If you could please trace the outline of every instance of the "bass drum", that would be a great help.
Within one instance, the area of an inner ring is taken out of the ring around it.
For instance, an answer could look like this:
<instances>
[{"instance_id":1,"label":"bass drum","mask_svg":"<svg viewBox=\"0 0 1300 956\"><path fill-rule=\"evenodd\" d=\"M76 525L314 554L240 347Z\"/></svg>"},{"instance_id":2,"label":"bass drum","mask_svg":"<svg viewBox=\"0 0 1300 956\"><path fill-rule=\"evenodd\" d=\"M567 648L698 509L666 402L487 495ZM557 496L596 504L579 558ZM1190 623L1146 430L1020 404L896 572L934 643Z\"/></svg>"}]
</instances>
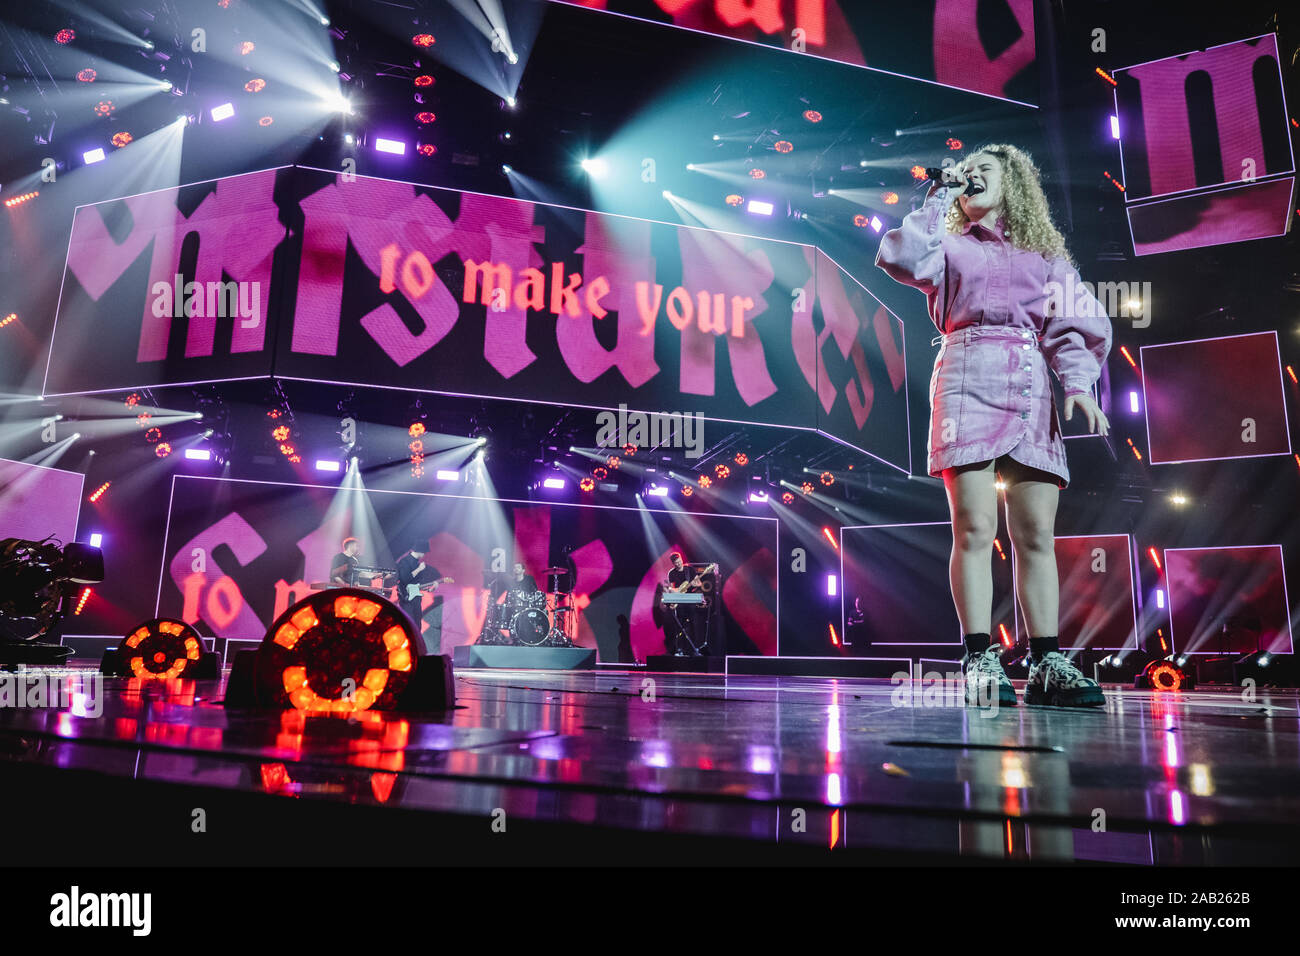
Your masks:
<instances>
[{"instance_id":1,"label":"bass drum","mask_svg":"<svg viewBox=\"0 0 1300 956\"><path fill-rule=\"evenodd\" d=\"M544 643L550 633L550 622L545 612L534 608L528 608L517 613L511 622L510 629L512 640L519 644L527 646L539 646Z\"/></svg>"}]
</instances>

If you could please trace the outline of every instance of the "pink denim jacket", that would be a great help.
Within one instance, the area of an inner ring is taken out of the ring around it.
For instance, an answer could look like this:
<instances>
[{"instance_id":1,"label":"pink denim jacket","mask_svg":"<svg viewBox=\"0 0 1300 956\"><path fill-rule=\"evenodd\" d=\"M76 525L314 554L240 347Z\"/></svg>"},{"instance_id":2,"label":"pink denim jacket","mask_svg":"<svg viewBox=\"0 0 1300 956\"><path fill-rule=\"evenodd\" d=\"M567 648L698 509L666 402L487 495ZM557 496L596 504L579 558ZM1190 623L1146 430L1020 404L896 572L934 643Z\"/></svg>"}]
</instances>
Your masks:
<instances>
[{"instance_id":1,"label":"pink denim jacket","mask_svg":"<svg viewBox=\"0 0 1300 956\"><path fill-rule=\"evenodd\" d=\"M947 233L944 221L954 187L934 186L922 205L882 238L876 262L892 278L926 293L929 314L943 341L932 378L929 471L936 476L945 468L993 459L1009 453L1013 459L1059 476L1062 486L1069 482L1065 454L1044 359L1060 380L1067 396L1091 391L1111 347L1112 327L1103 307L1083 286L1077 271L1064 259L1048 260L1038 253L1019 249L1004 238L1001 219L996 232L972 223L960 234Z\"/></svg>"}]
</instances>

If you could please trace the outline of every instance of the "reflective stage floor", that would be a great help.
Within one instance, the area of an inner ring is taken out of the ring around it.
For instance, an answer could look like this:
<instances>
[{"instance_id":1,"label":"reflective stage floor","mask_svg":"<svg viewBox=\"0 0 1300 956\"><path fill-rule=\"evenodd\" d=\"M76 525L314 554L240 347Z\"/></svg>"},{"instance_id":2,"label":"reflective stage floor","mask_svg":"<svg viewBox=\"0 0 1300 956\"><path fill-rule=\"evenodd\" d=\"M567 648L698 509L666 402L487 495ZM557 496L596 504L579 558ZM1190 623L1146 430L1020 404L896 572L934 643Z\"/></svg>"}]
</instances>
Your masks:
<instances>
[{"instance_id":1,"label":"reflective stage floor","mask_svg":"<svg viewBox=\"0 0 1300 956\"><path fill-rule=\"evenodd\" d=\"M0 707L0 784L33 814L24 839L71 854L67 862L122 862L120 837L127 835L150 861L201 864L329 861L350 853L383 863L546 861L702 862L833 859L898 862L1084 861L1150 865L1291 864L1300 845L1300 697L1266 689L1252 702L1223 690L1166 695L1109 687L1105 709L1081 711L1021 706L991 713L909 693L885 681L594 671L460 670L457 675L458 708L445 714L343 718L225 710L222 681L154 683L104 679L101 715L92 699L74 697L67 707ZM93 672L63 668L12 676L57 675L58 686L84 689Z\"/></svg>"}]
</instances>

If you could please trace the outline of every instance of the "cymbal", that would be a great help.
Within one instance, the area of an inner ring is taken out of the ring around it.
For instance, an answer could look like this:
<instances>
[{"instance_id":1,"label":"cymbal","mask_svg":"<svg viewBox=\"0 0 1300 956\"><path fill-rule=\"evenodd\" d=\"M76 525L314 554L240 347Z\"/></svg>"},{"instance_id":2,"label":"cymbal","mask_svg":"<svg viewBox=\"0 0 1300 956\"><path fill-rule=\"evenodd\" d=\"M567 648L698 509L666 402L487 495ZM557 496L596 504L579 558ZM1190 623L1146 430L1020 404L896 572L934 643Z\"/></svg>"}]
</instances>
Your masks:
<instances>
[{"instance_id":1,"label":"cymbal","mask_svg":"<svg viewBox=\"0 0 1300 956\"><path fill-rule=\"evenodd\" d=\"M547 575L568 573L568 568L552 567L550 568L546 568L543 573Z\"/></svg>"}]
</instances>

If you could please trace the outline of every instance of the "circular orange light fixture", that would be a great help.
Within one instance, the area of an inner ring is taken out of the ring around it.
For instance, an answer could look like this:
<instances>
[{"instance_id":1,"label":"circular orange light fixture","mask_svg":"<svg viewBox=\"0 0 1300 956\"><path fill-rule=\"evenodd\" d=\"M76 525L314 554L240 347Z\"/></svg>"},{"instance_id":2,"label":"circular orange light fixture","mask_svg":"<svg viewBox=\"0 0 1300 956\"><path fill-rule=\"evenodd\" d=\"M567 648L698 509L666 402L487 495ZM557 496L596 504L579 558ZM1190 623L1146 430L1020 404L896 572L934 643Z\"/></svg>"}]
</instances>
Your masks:
<instances>
[{"instance_id":1,"label":"circular orange light fixture","mask_svg":"<svg viewBox=\"0 0 1300 956\"><path fill-rule=\"evenodd\" d=\"M946 142L947 147L951 150L959 150L964 146L961 140L954 138L949 138Z\"/></svg>"},{"instance_id":2,"label":"circular orange light fixture","mask_svg":"<svg viewBox=\"0 0 1300 956\"><path fill-rule=\"evenodd\" d=\"M681 492L684 497L688 497L692 496L694 492L692 487L689 485L683 485L681 491Z\"/></svg>"},{"instance_id":3,"label":"circular orange light fixture","mask_svg":"<svg viewBox=\"0 0 1300 956\"><path fill-rule=\"evenodd\" d=\"M155 446L155 454L160 458L164 458L171 454L172 449L169 443L165 442L161 442Z\"/></svg>"},{"instance_id":4,"label":"circular orange light fixture","mask_svg":"<svg viewBox=\"0 0 1300 956\"><path fill-rule=\"evenodd\" d=\"M766 174L764 170L760 168L754 167L749 170L749 175L754 179L761 179L765 178Z\"/></svg>"},{"instance_id":5,"label":"circular orange light fixture","mask_svg":"<svg viewBox=\"0 0 1300 956\"><path fill-rule=\"evenodd\" d=\"M794 148L792 143L788 141L782 140L775 143L774 146L775 150L783 154L791 152Z\"/></svg>"},{"instance_id":6,"label":"circular orange light fixture","mask_svg":"<svg viewBox=\"0 0 1300 956\"><path fill-rule=\"evenodd\" d=\"M238 45L237 52L241 55L247 55L255 50L255 44L251 41L244 41Z\"/></svg>"},{"instance_id":7,"label":"circular orange light fixture","mask_svg":"<svg viewBox=\"0 0 1300 956\"><path fill-rule=\"evenodd\" d=\"M424 144L420 144L417 148L417 152L426 157L432 156L437 153L437 148L432 144L426 143Z\"/></svg>"},{"instance_id":8,"label":"circular orange light fixture","mask_svg":"<svg viewBox=\"0 0 1300 956\"><path fill-rule=\"evenodd\" d=\"M133 135L125 130L114 134L111 138L112 143L116 148L121 148L133 141Z\"/></svg>"},{"instance_id":9,"label":"circular orange light fixture","mask_svg":"<svg viewBox=\"0 0 1300 956\"><path fill-rule=\"evenodd\" d=\"M259 118L258 125L262 127L267 127L273 124L273 117L269 115L266 115Z\"/></svg>"},{"instance_id":10,"label":"circular orange light fixture","mask_svg":"<svg viewBox=\"0 0 1300 956\"><path fill-rule=\"evenodd\" d=\"M890 191L885 191L881 197L884 204L891 205L899 203L899 196L896 192Z\"/></svg>"},{"instance_id":11,"label":"circular orange light fixture","mask_svg":"<svg viewBox=\"0 0 1300 956\"><path fill-rule=\"evenodd\" d=\"M808 122L815 123L820 122L823 118L822 114L815 110L810 109L803 112L803 116Z\"/></svg>"},{"instance_id":12,"label":"circular orange light fixture","mask_svg":"<svg viewBox=\"0 0 1300 956\"><path fill-rule=\"evenodd\" d=\"M259 92L266 87L266 81L261 78L252 78L243 86L246 91L254 93Z\"/></svg>"},{"instance_id":13,"label":"circular orange light fixture","mask_svg":"<svg viewBox=\"0 0 1300 956\"><path fill-rule=\"evenodd\" d=\"M715 467L715 475L718 480L725 480L730 474L730 468L724 464L720 464Z\"/></svg>"},{"instance_id":14,"label":"circular orange light fixture","mask_svg":"<svg viewBox=\"0 0 1300 956\"><path fill-rule=\"evenodd\" d=\"M790 492L784 492L782 495L782 500L784 504L789 505L793 503L795 499L794 495Z\"/></svg>"},{"instance_id":15,"label":"circular orange light fixture","mask_svg":"<svg viewBox=\"0 0 1300 956\"><path fill-rule=\"evenodd\" d=\"M605 480L608 474L605 468L597 466L599 467L594 468L592 474L596 481L601 481Z\"/></svg>"},{"instance_id":16,"label":"circular orange light fixture","mask_svg":"<svg viewBox=\"0 0 1300 956\"><path fill-rule=\"evenodd\" d=\"M730 194L725 197L725 201L728 205L735 206L740 206L743 202L743 197L738 194Z\"/></svg>"},{"instance_id":17,"label":"circular orange light fixture","mask_svg":"<svg viewBox=\"0 0 1300 956\"><path fill-rule=\"evenodd\" d=\"M101 100L94 106L94 111L97 115L105 117L111 115L114 111L115 107L111 100Z\"/></svg>"},{"instance_id":18,"label":"circular orange light fixture","mask_svg":"<svg viewBox=\"0 0 1300 956\"><path fill-rule=\"evenodd\" d=\"M910 173L913 178L919 181L924 180L928 177L924 166L919 165L915 165L910 168Z\"/></svg>"},{"instance_id":19,"label":"circular orange light fixture","mask_svg":"<svg viewBox=\"0 0 1300 956\"><path fill-rule=\"evenodd\" d=\"M700 475L698 481L699 486L703 488L707 488L711 486L713 480L707 475Z\"/></svg>"},{"instance_id":20,"label":"circular orange light fixture","mask_svg":"<svg viewBox=\"0 0 1300 956\"><path fill-rule=\"evenodd\" d=\"M412 43L419 47L427 48L435 43L435 39L433 35L425 33L412 36Z\"/></svg>"},{"instance_id":21,"label":"circular orange light fixture","mask_svg":"<svg viewBox=\"0 0 1300 956\"><path fill-rule=\"evenodd\" d=\"M821 473L820 478L821 484L828 487L834 484L835 478L831 471L825 471Z\"/></svg>"},{"instance_id":22,"label":"circular orange light fixture","mask_svg":"<svg viewBox=\"0 0 1300 956\"><path fill-rule=\"evenodd\" d=\"M177 619L158 618L146 622L125 637L118 650L119 658L136 678L144 680L163 680L181 677L193 669L194 663L199 660L203 649L199 635L193 627Z\"/></svg>"},{"instance_id":23,"label":"circular orange light fixture","mask_svg":"<svg viewBox=\"0 0 1300 956\"><path fill-rule=\"evenodd\" d=\"M805 481L801 485L801 490L805 495L813 493L814 488L813 483Z\"/></svg>"},{"instance_id":24,"label":"circular orange light fixture","mask_svg":"<svg viewBox=\"0 0 1300 956\"><path fill-rule=\"evenodd\" d=\"M747 465L749 462L749 456L745 453L742 452L735 455L734 460L737 465L742 467Z\"/></svg>"},{"instance_id":25,"label":"circular orange light fixture","mask_svg":"<svg viewBox=\"0 0 1300 956\"><path fill-rule=\"evenodd\" d=\"M593 491L595 487L595 483L593 479L589 477L585 477L580 480L579 485L581 491L585 492L589 492Z\"/></svg>"},{"instance_id":26,"label":"circular orange light fixture","mask_svg":"<svg viewBox=\"0 0 1300 956\"><path fill-rule=\"evenodd\" d=\"M97 76L97 72L91 68L86 68L79 71L76 75L78 81L87 83L94 82Z\"/></svg>"},{"instance_id":27,"label":"circular orange light fixture","mask_svg":"<svg viewBox=\"0 0 1300 956\"><path fill-rule=\"evenodd\" d=\"M409 426L408 431L409 435L413 437L418 437L424 434L426 430L425 425L421 422L417 421Z\"/></svg>"},{"instance_id":28,"label":"circular orange light fixture","mask_svg":"<svg viewBox=\"0 0 1300 956\"><path fill-rule=\"evenodd\" d=\"M436 118L435 114L430 111L422 111L415 114L415 119L422 124L428 124L434 122Z\"/></svg>"},{"instance_id":29,"label":"circular orange light fixture","mask_svg":"<svg viewBox=\"0 0 1300 956\"><path fill-rule=\"evenodd\" d=\"M861 214L855 214L853 218L853 224L857 227L865 227L869 225L869 219L865 216Z\"/></svg>"},{"instance_id":30,"label":"circular orange light fixture","mask_svg":"<svg viewBox=\"0 0 1300 956\"><path fill-rule=\"evenodd\" d=\"M434 84L435 80L433 76L429 75L418 75L414 78L413 82L416 87L428 87Z\"/></svg>"},{"instance_id":31,"label":"circular orange light fixture","mask_svg":"<svg viewBox=\"0 0 1300 956\"><path fill-rule=\"evenodd\" d=\"M315 713L352 714L367 710L393 709L418 668L419 646L413 627L398 607L359 587L320 591L291 606L271 625L259 650L256 671L257 691L275 705Z\"/></svg>"}]
</instances>

